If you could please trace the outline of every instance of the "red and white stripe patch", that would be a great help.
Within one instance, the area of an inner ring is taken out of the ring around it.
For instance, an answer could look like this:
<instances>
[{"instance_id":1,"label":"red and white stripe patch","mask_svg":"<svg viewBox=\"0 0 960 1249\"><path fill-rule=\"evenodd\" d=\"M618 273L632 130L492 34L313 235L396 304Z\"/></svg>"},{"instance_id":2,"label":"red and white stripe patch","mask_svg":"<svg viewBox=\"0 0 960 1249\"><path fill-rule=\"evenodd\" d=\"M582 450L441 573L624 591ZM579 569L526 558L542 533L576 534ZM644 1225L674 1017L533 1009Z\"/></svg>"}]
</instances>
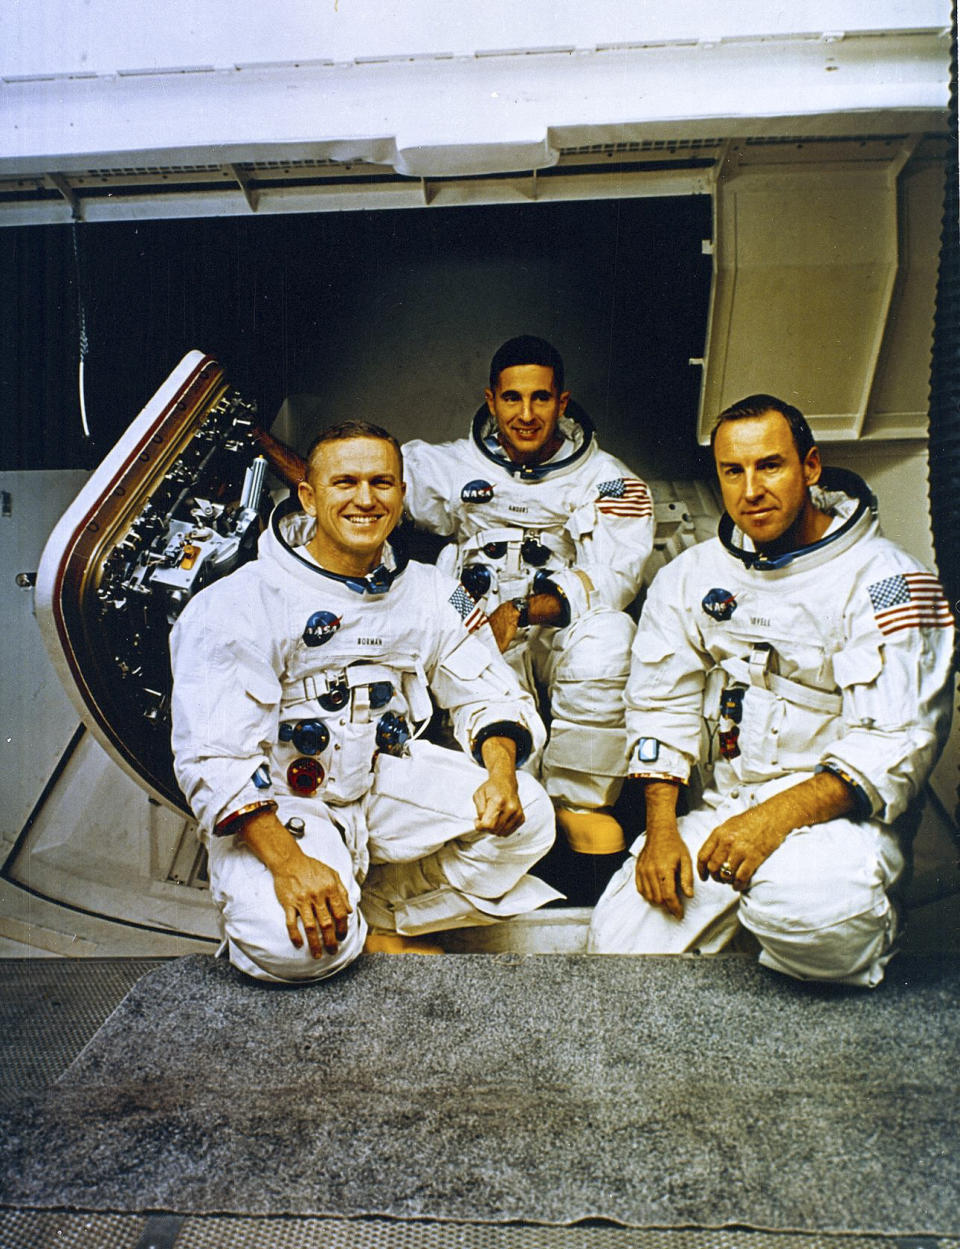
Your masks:
<instances>
[{"instance_id":1,"label":"red and white stripe patch","mask_svg":"<svg viewBox=\"0 0 960 1249\"><path fill-rule=\"evenodd\" d=\"M488 618L480 606L474 602L462 585L457 585L449 601L461 617L464 626L468 632L473 632L487 622Z\"/></svg>"},{"instance_id":2,"label":"red and white stripe patch","mask_svg":"<svg viewBox=\"0 0 960 1249\"><path fill-rule=\"evenodd\" d=\"M950 608L937 578L925 571L901 574L870 586L869 591L875 608L874 615L878 627L883 634L890 635L907 628L949 628L954 622Z\"/></svg>"},{"instance_id":3,"label":"red and white stripe patch","mask_svg":"<svg viewBox=\"0 0 960 1249\"><path fill-rule=\"evenodd\" d=\"M478 606L464 619L463 624L467 631L472 633L488 622L488 618L484 611Z\"/></svg>"},{"instance_id":4,"label":"red and white stripe patch","mask_svg":"<svg viewBox=\"0 0 960 1249\"><path fill-rule=\"evenodd\" d=\"M601 483L598 488L599 496L597 500L598 511L605 515L623 517L653 517L653 503L645 483L638 479L623 478L612 482Z\"/></svg>"}]
</instances>

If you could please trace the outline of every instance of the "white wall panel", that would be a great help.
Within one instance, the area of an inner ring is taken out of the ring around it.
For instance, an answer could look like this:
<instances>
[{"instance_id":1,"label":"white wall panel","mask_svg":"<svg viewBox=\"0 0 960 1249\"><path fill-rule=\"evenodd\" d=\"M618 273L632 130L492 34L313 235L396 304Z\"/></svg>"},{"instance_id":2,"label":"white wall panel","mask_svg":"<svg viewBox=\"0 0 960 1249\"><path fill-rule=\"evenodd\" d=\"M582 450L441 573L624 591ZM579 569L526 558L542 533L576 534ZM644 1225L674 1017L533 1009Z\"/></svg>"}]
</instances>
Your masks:
<instances>
[{"instance_id":1,"label":"white wall panel","mask_svg":"<svg viewBox=\"0 0 960 1249\"><path fill-rule=\"evenodd\" d=\"M0 19L0 75L75 74L274 62L333 61L423 55L470 55L497 50L557 48L585 49L622 44L788 35L928 29L948 26L951 14L947 0L797 0L793 3L741 0L725 5L696 0L593 0L587 5L578 0L492 0L482 5L455 0L258 0L168 0L131 6L128 0L35 0L29 4L7 4Z\"/></svg>"}]
</instances>

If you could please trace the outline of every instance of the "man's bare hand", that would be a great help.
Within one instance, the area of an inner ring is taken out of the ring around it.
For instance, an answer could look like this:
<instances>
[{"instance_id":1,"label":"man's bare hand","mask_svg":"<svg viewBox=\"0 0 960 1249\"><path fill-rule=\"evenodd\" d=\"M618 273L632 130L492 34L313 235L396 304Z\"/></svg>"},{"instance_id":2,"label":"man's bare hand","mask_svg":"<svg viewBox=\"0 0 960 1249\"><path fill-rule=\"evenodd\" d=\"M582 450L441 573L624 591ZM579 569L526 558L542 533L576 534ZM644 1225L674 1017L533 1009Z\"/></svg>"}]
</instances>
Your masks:
<instances>
[{"instance_id":1,"label":"man's bare hand","mask_svg":"<svg viewBox=\"0 0 960 1249\"><path fill-rule=\"evenodd\" d=\"M499 836L507 836L516 831L524 822L524 815L515 779L510 783L504 779L490 777L475 791L474 798L477 815L474 826L479 831L491 832Z\"/></svg>"},{"instance_id":2,"label":"man's bare hand","mask_svg":"<svg viewBox=\"0 0 960 1249\"><path fill-rule=\"evenodd\" d=\"M505 651L516 635L518 628L518 611L511 600L499 604L489 616L489 623L498 647L501 653Z\"/></svg>"},{"instance_id":3,"label":"man's bare hand","mask_svg":"<svg viewBox=\"0 0 960 1249\"><path fill-rule=\"evenodd\" d=\"M301 853L300 858L274 872L274 888L284 913L288 933L293 946L302 948L301 925L313 958L320 958L324 951L334 955L348 930L348 916L352 909L341 879L336 871L319 861Z\"/></svg>"},{"instance_id":4,"label":"man's bare hand","mask_svg":"<svg viewBox=\"0 0 960 1249\"><path fill-rule=\"evenodd\" d=\"M563 622L566 611L566 604L558 595L550 592L540 592L527 596L527 617L529 625L540 626L557 627ZM518 630L519 612L511 599L499 604L489 616L489 622L498 646L501 652L505 651L515 637Z\"/></svg>"},{"instance_id":5,"label":"man's bare hand","mask_svg":"<svg viewBox=\"0 0 960 1249\"><path fill-rule=\"evenodd\" d=\"M635 872L636 887L643 898L652 905L662 906L679 920L683 917L683 897L692 898L694 890L693 869L691 856L678 833L673 836L648 836L643 848L637 858Z\"/></svg>"},{"instance_id":6,"label":"man's bare hand","mask_svg":"<svg viewBox=\"0 0 960 1249\"><path fill-rule=\"evenodd\" d=\"M732 817L718 826L705 841L698 855L697 868L702 881L712 877L721 883L728 884L737 892L747 888L755 871L782 843L788 830L779 828L770 820L770 815L761 804Z\"/></svg>"},{"instance_id":7,"label":"man's bare hand","mask_svg":"<svg viewBox=\"0 0 960 1249\"><path fill-rule=\"evenodd\" d=\"M740 892L746 889L759 866L779 847L791 831L847 815L855 809L854 790L843 780L828 770L803 780L723 822L710 835L699 850L697 866L702 880L712 877Z\"/></svg>"},{"instance_id":8,"label":"man's bare hand","mask_svg":"<svg viewBox=\"0 0 960 1249\"><path fill-rule=\"evenodd\" d=\"M304 854L297 841L273 812L254 813L243 825L239 837L271 873L277 898L284 912L286 926L292 944L298 949L302 947L305 935L312 957L319 958L325 952L336 953L348 930L348 917L352 910L343 882L336 871L320 861Z\"/></svg>"},{"instance_id":9,"label":"man's bare hand","mask_svg":"<svg viewBox=\"0 0 960 1249\"><path fill-rule=\"evenodd\" d=\"M638 892L649 904L661 906L679 920L683 915L683 897L692 897L694 887L691 857L679 833L676 810L679 788L677 782L649 780L644 785L646 813L646 840L635 864L635 881Z\"/></svg>"},{"instance_id":10,"label":"man's bare hand","mask_svg":"<svg viewBox=\"0 0 960 1249\"><path fill-rule=\"evenodd\" d=\"M478 831L491 832L499 836L507 836L516 831L523 823L525 818L519 795L516 771L516 744L511 738L492 736L483 741L480 751L488 776L474 794L474 801L477 812L475 827Z\"/></svg>"}]
</instances>

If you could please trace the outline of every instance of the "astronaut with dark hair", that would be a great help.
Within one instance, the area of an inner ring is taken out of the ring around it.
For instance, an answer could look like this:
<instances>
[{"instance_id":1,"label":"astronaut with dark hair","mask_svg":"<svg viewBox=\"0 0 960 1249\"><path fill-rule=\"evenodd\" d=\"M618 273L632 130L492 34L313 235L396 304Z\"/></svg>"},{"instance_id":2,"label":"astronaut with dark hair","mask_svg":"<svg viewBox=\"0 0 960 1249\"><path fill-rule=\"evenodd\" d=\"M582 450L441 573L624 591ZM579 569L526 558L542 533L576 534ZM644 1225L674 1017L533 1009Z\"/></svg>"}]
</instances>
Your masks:
<instances>
[{"instance_id":1,"label":"astronaut with dark hair","mask_svg":"<svg viewBox=\"0 0 960 1249\"><path fill-rule=\"evenodd\" d=\"M416 439L403 447L408 467L407 511L417 525L455 540L440 555L440 564L456 574L472 599L488 614L497 643L529 692L545 689L549 702L549 739L540 764L540 776L557 809L557 824L578 856L572 876L592 877L626 847L622 830L612 812L626 772L626 741L622 701L634 624L624 610L636 597L654 536L654 509L646 484L619 460L600 449L588 417L565 389L563 362L553 345L527 334L505 342L493 356L487 390L468 437L439 445Z\"/></svg>"}]
</instances>

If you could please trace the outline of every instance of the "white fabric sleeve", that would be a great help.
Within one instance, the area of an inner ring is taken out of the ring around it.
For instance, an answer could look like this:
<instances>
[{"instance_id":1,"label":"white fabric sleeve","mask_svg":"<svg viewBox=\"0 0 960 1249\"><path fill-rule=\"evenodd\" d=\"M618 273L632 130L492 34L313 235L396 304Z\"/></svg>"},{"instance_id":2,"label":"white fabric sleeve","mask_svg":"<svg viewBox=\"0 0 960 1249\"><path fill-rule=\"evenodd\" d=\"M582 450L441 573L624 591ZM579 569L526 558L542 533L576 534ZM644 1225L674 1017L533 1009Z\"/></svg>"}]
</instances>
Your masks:
<instances>
[{"instance_id":1,"label":"white fabric sleeve","mask_svg":"<svg viewBox=\"0 0 960 1249\"><path fill-rule=\"evenodd\" d=\"M452 444L431 444L421 440L413 440L403 445L404 475L406 486L404 502L405 509L415 524L440 536L449 536L455 533L456 519L449 506L451 485L455 480L454 457L450 449Z\"/></svg>"},{"instance_id":2,"label":"white fabric sleeve","mask_svg":"<svg viewBox=\"0 0 960 1249\"><path fill-rule=\"evenodd\" d=\"M705 680L713 661L689 626L690 613L683 610L683 588L675 561L657 572L646 599L632 647L630 675L624 692L630 773L640 772L647 777L687 781L692 767L699 761ZM640 762L637 756L637 743L642 739L653 739L659 743L656 761Z\"/></svg>"},{"instance_id":3,"label":"white fabric sleeve","mask_svg":"<svg viewBox=\"0 0 960 1249\"><path fill-rule=\"evenodd\" d=\"M614 457L605 456L601 480L595 482L569 518L566 528L576 546L575 567L553 574L549 577L569 602L571 621L591 608L603 605L621 611L633 601L640 589L644 566L653 548L655 526L653 502L646 484Z\"/></svg>"},{"instance_id":4,"label":"white fabric sleeve","mask_svg":"<svg viewBox=\"0 0 960 1249\"><path fill-rule=\"evenodd\" d=\"M869 814L886 823L894 821L921 790L938 757L949 730L952 705L954 628L949 624L949 609L943 595L906 605L899 620L876 606L869 591L901 576L895 572L890 577L858 587L847 616L848 640L833 660L835 678L841 690L844 733L823 756L820 764L851 779L869 806ZM919 571L908 576L918 576L926 587L938 585L932 576Z\"/></svg>"},{"instance_id":5,"label":"white fabric sleeve","mask_svg":"<svg viewBox=\"0 0 960 1249\"><path fill-rule=\"evenodd\" d=\"M246 626L251 614L242 610L239 596L217 592L227 579L193 598L171 631L170 641L173 676L172 715L172 743L176 778L203 831L210 832L220 820L239 808L272 797L272 790L255 787L252 778L257 769L268 762L268 744L276 740L281 690L276 668L277 658L265 652Z\"/></svg>"},{"instance_id":6,"label":"white fabric sleeve","mask_svg":"<svg viewBox=\"0 0 960 1249\"><path fill-rule=\"evenodd\" d=\"M437 614L440 624L440 637L437 652L427 674L432 693L439 704L450 711L454 735L464 751L479 760L479 745L495 726L518 742L518 767L530 756L536 757L545 745L546 733L532 697L522 688L517 677L496 649L495 645L468 631L455 606L448 600L439 602ZM441 585L455 591L457 584L444 578Z\"/></svg>"}]
</instances>

